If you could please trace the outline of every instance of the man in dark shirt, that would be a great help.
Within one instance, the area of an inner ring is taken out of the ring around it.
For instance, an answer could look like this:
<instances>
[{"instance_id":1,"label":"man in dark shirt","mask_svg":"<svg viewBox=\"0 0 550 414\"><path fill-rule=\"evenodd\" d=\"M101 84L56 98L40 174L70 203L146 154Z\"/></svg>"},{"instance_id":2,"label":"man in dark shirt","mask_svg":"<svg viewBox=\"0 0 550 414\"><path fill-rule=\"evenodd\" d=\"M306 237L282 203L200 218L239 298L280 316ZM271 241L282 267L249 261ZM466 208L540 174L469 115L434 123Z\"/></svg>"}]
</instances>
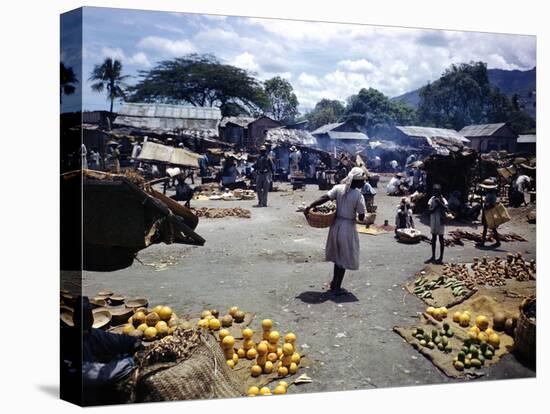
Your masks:
<instances>
[{"instance_id":1,"label":"man in dark shirt","mask_svg":"<svg viewBox=\"0 0 550 414\"><path fill-rule=\"evenodd\" d=\"M267 155L267 149L263 144L260 148L260 155L254 166L254 169L256 173L256 189L258 200L258 207L267 207L267 203L268 193L271 185L273 172L274 172L274 165L272 160Z\"/></svg>"}]
</instances>

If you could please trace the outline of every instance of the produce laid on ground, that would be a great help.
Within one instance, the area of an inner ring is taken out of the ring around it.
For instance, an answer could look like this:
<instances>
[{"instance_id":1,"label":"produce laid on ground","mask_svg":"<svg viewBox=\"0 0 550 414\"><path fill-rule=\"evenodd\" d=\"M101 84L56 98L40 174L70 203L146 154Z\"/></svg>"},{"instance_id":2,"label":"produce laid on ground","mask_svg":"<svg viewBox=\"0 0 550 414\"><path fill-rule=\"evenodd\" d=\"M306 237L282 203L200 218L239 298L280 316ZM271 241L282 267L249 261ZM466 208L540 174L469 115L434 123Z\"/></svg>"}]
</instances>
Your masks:
<instances>
[{"instance_id":1,"label":"produce laid on ground","mask_svg":"<svg viewBox=\"0 0 550 414\"><path fill-rule=\"evenodd\" d=\"M512 335L517 315L507 308L502 310L501 304L489 297L482 295L477 297L472 297L461 304L449 309L445 307L428 307L420 317L419 323L412 327L395 327L394 330L416 349L433 362L435 366L449 376L459 378L477 377L483 375L481 368L494 364L505 354L512 350L514 341Z\"/></svg>"},{"instance_id":2,"label":"produce laid on ground","mask_svg":"<svg viewBox=\"0 0 550 414\"><path fill-rule=\"evenodd\" d=\"M490 260L486 257L481 258L474 257L472 265L460 264L445 264L441 273L445 276L453 277L465 283L466 287L472 289L477 285L502 286L506 284L506 279L514 279L518 281L536 280L536 267L535 260L526 261L520 253L514 254L510 253L504 258L497 257L493 260Z\"/></svg>"},{"instance_id":3,"label":"produce laid on ground","mask_svg":"<svg viewBox=\"0 0 550 414\"><path fill-rule=\"evenodd\" d=\"M434 280L426 277L426 274L421 272L421 275L415 280L413 293L422 298L433 298L433 290L440 288L450 289L454 297L455 296L459 296L467 294L469 289L468 289L463 282L457 279L443 275Z\"/></svg>"},{"instance_id":4,"label":"produce laid on ground","mask_svg":"<svg viewBox=\"0 0 550 414\"><path fill-rule=\"evenodd\" d=\"M232 208L212 208L202 207L192 209L194 213L197 217L212 218L238 217L241 218L251 218L251 214L250 210L243 208L238 207Z\"/></svg>"},{"instance_id":5,"label":"produce laid on ground","mask_svg":"<svg viewBox=\"0 0 550 414\"><path fill-rule=\"evenodd\" d=\"M279 331L273 329L273 323L269 318L261 321L261 330L255 331L249 327L243 328L240 333L240 339L235 338L228 329L224 328L217 331L220 346L224 353L227 365L235 371L240 370L240 374L249 386L247 395L272 395L271 391L262 392L263 386L276 379L292 376L298 372L302 362L302 356L298 348L296 335L290 331L283 336ZM281 388L281 383L273 390L273 394L285 394L288 386ZM235 306L229 310L229 316L238 317L240 311ZM204 323L199 321L200 325L203 329L213 329ZM204 312L202 316L209 317Z\"/></svg>"},{"instance_id":6,"label":"produce laid on ground","mask_svg":"<svg viewBox=\"0 0 550 414\"><path fill-rule=\"evenodd\" d=\"M455 229L448 233L450 240L455 244L463 245L462 239L469 240L477 243L482 241L482 233L476 233L460 229ZM501 242L510 242L519 241L523 242L527 241L525 238L515 233L503 233L499 234ZM492 234L488 234L485 242L491 243L495 241Z\"/></svg>"},{"instance_id":7,"label":"produce laid on ground","mask_svg":"<svg viewBox=\"0 0 550 414\"><path fill-rule=\"evenodd\" d=\"M429 265L415 275L415 279L406 284L406 290L415 295L429 305L436 307L446 306L447 307L455 305L471 296L475 291L469 288L464 281L459 280L455 275L445 274L442 275L437 266Z\"/></svg>"}]
</instances>

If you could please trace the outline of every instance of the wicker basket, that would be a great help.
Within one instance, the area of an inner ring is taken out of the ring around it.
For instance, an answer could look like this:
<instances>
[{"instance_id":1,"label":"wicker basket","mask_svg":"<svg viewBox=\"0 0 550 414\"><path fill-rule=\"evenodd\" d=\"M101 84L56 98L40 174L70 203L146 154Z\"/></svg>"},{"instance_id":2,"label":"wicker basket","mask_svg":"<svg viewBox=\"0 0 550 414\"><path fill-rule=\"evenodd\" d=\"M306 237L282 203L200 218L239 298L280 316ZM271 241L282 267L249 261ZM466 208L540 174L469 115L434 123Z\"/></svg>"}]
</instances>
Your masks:
<instances>
[{"instance_id":1,"label":"wicker basket","mask_svg":"<svg viewBox=\"0 0 550 414\"><path fill-rule=\"evenodd\" d=\"M524 310L527 305L536 304L536 298L533 296L523 300L520 306L520 315L515 329L514 348L514 352L521 358L533 365L536 363L536 323L532 322L525 314Z\"/></svg>"},{"instance_id":2,"label":"wicker basket","mask_svg":"<svg viewBox=\"0 0 550 414\"><path fill-rule=\"evenodd\" d=\"M336 211L329 213L323 213L310 210L306 216L308 223L311 227L319 228L323 228L330 227L333 223L336 217Z\"/></svg>"}]
</instances>

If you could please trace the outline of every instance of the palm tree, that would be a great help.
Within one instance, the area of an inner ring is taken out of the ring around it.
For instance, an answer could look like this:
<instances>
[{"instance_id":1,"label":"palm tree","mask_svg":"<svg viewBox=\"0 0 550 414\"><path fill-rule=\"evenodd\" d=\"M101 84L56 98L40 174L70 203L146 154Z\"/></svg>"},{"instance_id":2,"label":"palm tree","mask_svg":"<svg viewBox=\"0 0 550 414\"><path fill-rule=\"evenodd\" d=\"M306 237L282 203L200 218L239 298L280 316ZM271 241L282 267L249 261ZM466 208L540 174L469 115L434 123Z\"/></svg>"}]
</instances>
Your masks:
<instances>
[{"instance_id":1,"label":"palm tree","mask_svg":"<svg viewBox=\"0 0 550 414\"><path fill-rule=\"evenodd\" d=\"M112 58L106 58L102 64L95 66L88 81L98 81L91 85L92 90L100 93L105 89L107 92L107 97L110 101L110 111L112 114L114 100L118 98L124 98L125 94L124 89L127 85L122 81L130 76L126 75L121 75L122 65L120 61Z\"/></svg>"},{"instance_id":2,"label":"palm tree","mask_svg":"<svg viewBox=\"0 0 550 414\"><path fill-rule=\"evenodd\" d=\"M65 66L63 62L60 62L60 96L61 102L63 94L70 95L74 93L77 88L73 85L79 82L72 68Z\"/></svg>"}]
</instances>

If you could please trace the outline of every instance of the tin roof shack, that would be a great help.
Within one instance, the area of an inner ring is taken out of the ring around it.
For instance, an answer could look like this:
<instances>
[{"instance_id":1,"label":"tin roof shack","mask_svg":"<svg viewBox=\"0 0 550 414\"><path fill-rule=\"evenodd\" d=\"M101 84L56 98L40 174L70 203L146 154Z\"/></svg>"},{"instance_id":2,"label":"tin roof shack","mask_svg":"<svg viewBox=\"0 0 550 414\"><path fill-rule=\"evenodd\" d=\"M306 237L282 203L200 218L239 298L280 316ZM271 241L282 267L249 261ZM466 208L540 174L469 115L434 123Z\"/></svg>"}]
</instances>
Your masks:
<instances>
[{"instance_id":1,"label":"tin roof shack","mask_svg":"<svg viewBox=\"0 0 550 414\"><path fill-rule=\"evenodd\" d=\"M414 147L426 154L433 154L434 152L446 155L451 150L458 150L464 147L469 141L463 136L455 130L449 129L415 126L396 126L387 136L400 145Z\"/></svg>"},{"instance_id":2,"label":"tin roof shack","mask_svg":"<svg viewBox=\"0 0 550 414\"><path fill-rule=\"evenodd\" d=\"M511 153L516 152L516 148L518 135L513 130L507 123L497 123L493 124L470 125L463 128L459 133L470 140L469 146L479 152L484 153L496 150L496 151L505 150Z\"/></svg>"},{"instance_id":3,"label":"tin roof shack","mask_svg":"<svg viewBox=\"0 0 550 414\"><path fill-rule=\"evenodd\" d=\"M536 135L519 135L517 139L516 150L517 152L531 154L536 154Z\"/></svg>"},{"instance_id":4,"label":"tin roof shack","mask_svg":"<svg viewBox=\"0 0 550 414\"><path fill-rule=\"evenodd\" d=\"M240 148L244 148L246 146L248 137L248 125L255 120L255 118L249 117L225 117L220 121L219 128L219 137L224 141L235 145Z\"/></svg>"},{"instance_id":5,"label":"tin roof shack","mask_svg":"<svg viewBox=\"0 0 550 414\"><path fill-rule=\"evenodd\" d=\"M323 125L310 133L317 139L319 147L327 151L341 150L352 153L356 153L358 149L358 146L366 144L369 138L365 133L358 131L357 127L349 122L342 122Z\"/></svg>"},{"instance_id":6,"label":"tin roof shack","mask_svg":"<svg viewBox=\"0 0 550 414\"><path fill-rule=\"evenodd\" d=\"M464 149L456 151L450 151L447 155L439 154L434 154L428 157L424 160L422 169L426 172L426 190L428 195L432 194L433 184L439 184L442 186L442 193L446 198L454 191L459 191L461 194L461 202L467 202L469 192L476 174L476 170L478 155L476 151L465 147Z\"/></svg>"},{"instance_id":7,"label":"tin roof shack","mask_svg":"<svg viewBox=\"0 0 550 414\"><path fill-rule=\"evenodd\" d=\"M248 124L248 135L246 145L249 149L257 149L264 144L266 137L267 131L270 129L280 127L281 123L266 116L261 116Z\"/></svg>"},{"instance_id":8,"label":"tin roof shack","mask_svg":"<svg viewBox=\"0 0 550 414\"><path fill-rule=\"evenodd\" d=\"M199 219L189 210L172 200L168 200L150 188L143 182L138 182L135 178L88 170L78 170L61 175L61 191L64 196L61 201L63 211L71 212L71 202L82 196L82 240L73 239L71 243L65 242L61 257L63 270L72 270L81 269L95 271L112 271L130 266L137 252L153 244L162 243L179 243L197 245L203 245L206 241L194 232ZM84 255L82 263L80 261L80 252L73 252L82 248ZM66 233L66 237L78 236L78 232Z\"/></svg>"}]
</instances>

